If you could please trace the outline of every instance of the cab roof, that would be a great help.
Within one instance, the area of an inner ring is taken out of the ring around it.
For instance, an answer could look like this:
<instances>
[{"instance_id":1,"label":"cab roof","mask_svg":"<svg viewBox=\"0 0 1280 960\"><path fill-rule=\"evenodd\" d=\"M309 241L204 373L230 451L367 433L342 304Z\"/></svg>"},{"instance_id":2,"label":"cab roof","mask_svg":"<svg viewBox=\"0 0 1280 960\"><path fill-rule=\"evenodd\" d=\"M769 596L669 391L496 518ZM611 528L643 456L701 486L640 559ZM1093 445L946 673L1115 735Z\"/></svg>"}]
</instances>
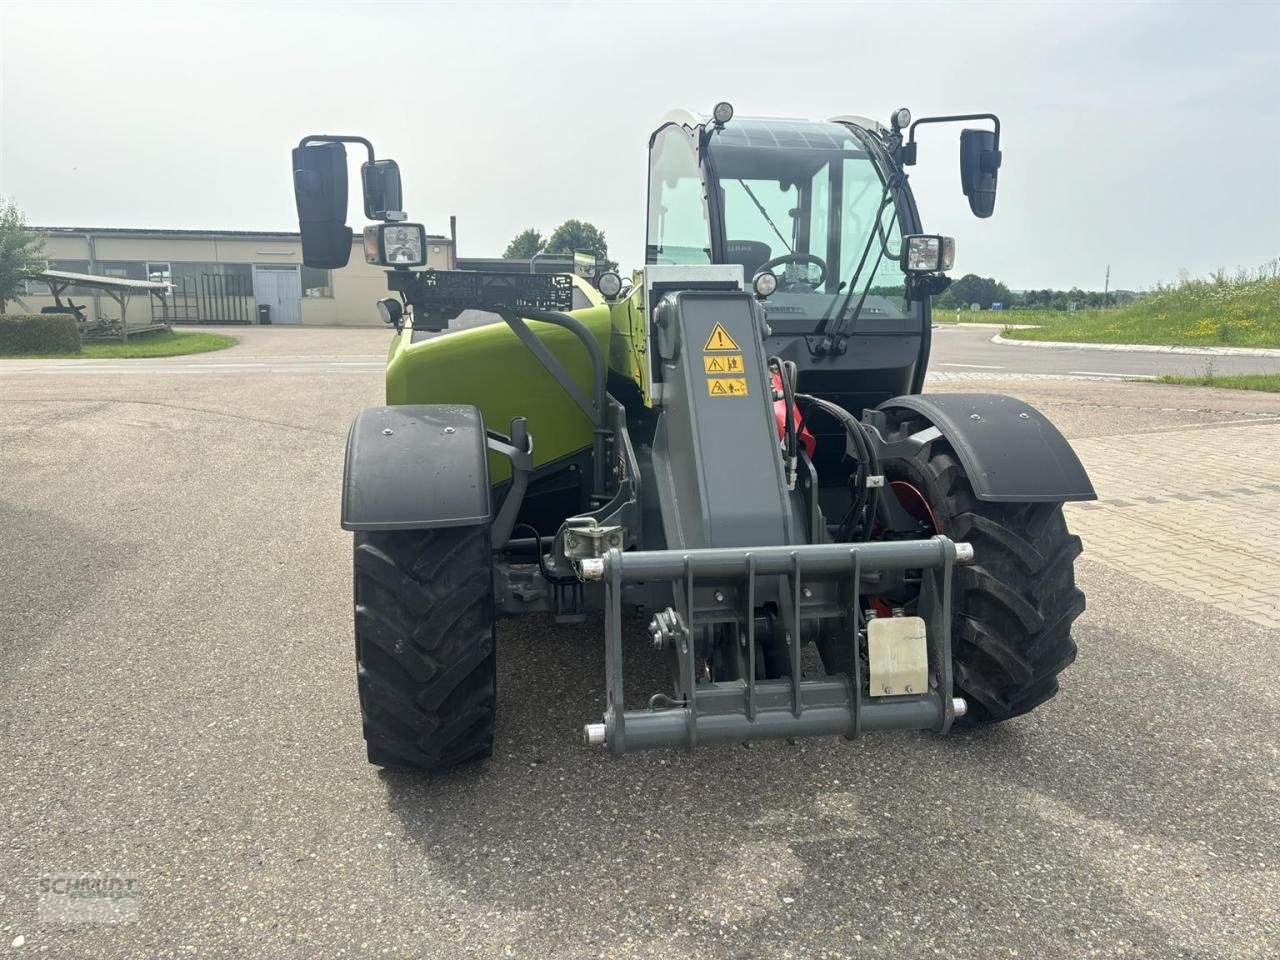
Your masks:
<instances>
[{"instance_id":1,"label":"cab roof","mask_svg":"<svg viewBox=\"0 0 1280 960\"><path fill-rule=\"evenodd\" d=\"M720 135L720 142L725 145L740 146L763 146L826 149L841 149L849 137L848 124L854 124L878 134L884 129L881 124L868 118L854 115L842 115L826 121L818 121L795 118L735 116L724 127ZM672 124L677 124L691 130L711 122L710 116L678 108L665 115L656 129Z\"/></svg>"}]
</instances>

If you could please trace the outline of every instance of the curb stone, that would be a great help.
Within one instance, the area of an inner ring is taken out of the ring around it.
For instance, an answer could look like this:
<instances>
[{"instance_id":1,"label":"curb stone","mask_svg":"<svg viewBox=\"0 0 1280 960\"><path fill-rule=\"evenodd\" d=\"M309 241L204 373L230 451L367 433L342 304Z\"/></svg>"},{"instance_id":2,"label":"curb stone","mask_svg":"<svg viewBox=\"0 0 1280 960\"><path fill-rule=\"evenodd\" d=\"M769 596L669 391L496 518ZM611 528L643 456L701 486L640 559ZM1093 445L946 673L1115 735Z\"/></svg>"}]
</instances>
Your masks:
<instances>
[{"instance_id":1,"label":"curb stone","mask_svg":"<svg viewBox=\"0 0 1280 960\"><path fill-rule=\"evenodd\" d=\"M1123 352L1145 352L1213 356L1251 356L1280 358L1280 349L1264 348L1167 346L1140 344L1115 344L1051 341L1032 341L1005 338L999 333L991 338L991 343L1024 347L1062 349L1095 350Z\"/></svg>"},{"instance_id":2,"label":"curb stone","mask_svg":"<svg viewBox=\"0 0 1280 960\"><path fill-rule=\"evenodd\" d=\"M989 322L969 322L941 321L934 319L931 325L936 328L957 329L972 329L976 330L985 329L1005 330L1010 329L1034 329L1039 326L1035 324L1001 323Z\"/></svg>"}]
</instances>

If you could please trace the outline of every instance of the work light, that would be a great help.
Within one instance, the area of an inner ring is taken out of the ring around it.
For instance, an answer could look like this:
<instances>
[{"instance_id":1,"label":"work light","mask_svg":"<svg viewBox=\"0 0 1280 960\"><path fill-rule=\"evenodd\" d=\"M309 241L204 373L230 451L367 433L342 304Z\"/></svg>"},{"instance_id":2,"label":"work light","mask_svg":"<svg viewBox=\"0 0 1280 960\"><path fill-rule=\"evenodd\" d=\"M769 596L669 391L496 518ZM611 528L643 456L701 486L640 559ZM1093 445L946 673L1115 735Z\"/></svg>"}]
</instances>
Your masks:
<instances>
[{"instance_id":1,"label":"work light","mask_svg":"<svg viewBox=\"0 0 1280 960\"><path fill-rule=\"evenodd\" d=\"M366 261L372 264L394 267L412 267L426 265L426 238L425 229L421 224L403 223L382 223L364 227L363 237Z\"/></svg>"},{"instance_id":2,"label":"work light","mask_svg":"<svg viewBox=\"0 0 1280 960\"><path fill-rule=\"evenodd\" d=\"M951 269L954 259L954 238L939 235L908 235L903 238L901 250L901 268L907 273L926 273L943 272Z\"/></svg>"},{"instance_id":3,"label":"work light","mask_svg":"<svg viewBox=\"0 0 1280 960\"><path fill-rule=\"evenodd\" d=\"M908 108L904 107L896 109L893 114L891 120L891 125L896 129L900 130L909 126L911 121L911 113Z\"/></svg>"},{"instance_id":4,"label":"work light","mask_svg":"<svg viewBox=\"0 0 1280 960\"><path fill-rule=\"evenodd\" d=\"M385 298L377 301L376 306L380 318L385 323L400 329L403 316L403 306L399 301L393 298Z\"/></svg>"},{"instance_id":5,"label":"work light","mask_svg":"<svg viewBox=\"0 0 1280 960\"><path fill-rule=\"evenodd\" d=\"M715 123L718 127L722 127L730 121L734 114L734 108L730 103L721 101L714 106L712 116Z\"/></svg>"},{"instance_id":6,"label":"work light","mask_svg":"<svg viewBox=\"0 0 1280 960\"><path fill-rule=\"evenodd\" d=\"M611 300L615 298L621 293L622 287L622 280L619 274L613 271L606 271L601 273L597 280L597 287L599 291L606 299Z\"/></svg>"},{"instance_id":7,"label":"work light","mask_svg":"<svg viewBox=\"0 0 1280 960\"><path fill-rule=\"evenodd\" d=\"M778 283L777 276L770 271L763 271L756 274L753 280L753 289L757 298L764 299L771 295L776 291Z\"/></svg>"}]
</instances>

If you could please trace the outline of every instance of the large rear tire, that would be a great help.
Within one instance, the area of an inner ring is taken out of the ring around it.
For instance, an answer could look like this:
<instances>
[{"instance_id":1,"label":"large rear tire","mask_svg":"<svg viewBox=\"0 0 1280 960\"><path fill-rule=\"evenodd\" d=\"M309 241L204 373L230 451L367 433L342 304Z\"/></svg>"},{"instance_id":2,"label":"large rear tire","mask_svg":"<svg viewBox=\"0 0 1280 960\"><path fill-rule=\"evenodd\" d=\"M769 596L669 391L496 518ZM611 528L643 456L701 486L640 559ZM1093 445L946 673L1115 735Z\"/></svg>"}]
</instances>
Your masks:
<instances>
[{"instance_id":1,"label":"large rear tire","mask_svg":"<svg viewBox=\"0 0 1280 960\"><path fill-rule=\"evenodd\" d=\"M1058 675L1074 661L1078 650L1070 632L1073 621L1085 610L1085 598L1074 582L1074 561L1081 551L1081 541L1067 530L1062 503L994 503L977 500L965 470L949 443L940 437L924 445L914 458L884 463L887 480L909 482L925 496L938 531L955 541L971 543L976 554L973 564L955 567L952 644L956 692L970 703L965 723L997 722L1025 714L1058 693Z\"/></svg>"},{"instance_id":2,"label":"large rear tire","mask_svg":"<svg viewBox=\"0 0 1280 960\"><path fill-rule=\"evenodd\" d=\"M436 773L492 754L496 691L494 607L489 526L483 524L458 528L356 533L354 555L354 596L358 688L369 761L380 766Z\"/></svg>"}]
</instances>

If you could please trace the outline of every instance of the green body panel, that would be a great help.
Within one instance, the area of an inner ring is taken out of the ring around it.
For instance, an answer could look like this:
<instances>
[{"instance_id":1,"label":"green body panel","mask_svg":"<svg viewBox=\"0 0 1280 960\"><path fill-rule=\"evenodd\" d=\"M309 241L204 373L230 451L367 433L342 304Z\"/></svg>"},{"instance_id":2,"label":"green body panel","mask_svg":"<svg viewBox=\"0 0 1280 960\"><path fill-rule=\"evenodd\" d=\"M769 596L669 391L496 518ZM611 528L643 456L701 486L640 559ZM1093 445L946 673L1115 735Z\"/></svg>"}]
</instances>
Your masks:
<instances>
[{"instance_id":1,"label":"green body panel","mask_svg":"<svg viewBox=\"0 0 1280 960\"><path fill-rule=\"evenodd\" d=\"M393 340L386 377L387 404L472 404L481 410L487 428L506 433L514 417L525 416L532 439L535 468L591 447L591 424L587 417L504 322L497 322L412 343L412 328L408 326ZM569 330L529 320L528 324L589 397L592 391L590 358L580 341ZM611 354L611 311L594 289L581 284L593 306L571 312L593 333L607 361ZM490 481L496 485L511 478L510 462L504 457L490 453Z\"/></svg>"},{"instance_id":2,"label":"green body panel","mask_svg":"<svg viewBox=\"0 0 1280 960\"><path fill-rule=\"evenodd\" d=\"M629 297L611 305L613 328L612 348L609 357L610 367L616 373L634 382L640 387L646 405L651 406L651 366L648 355L647 325L648 321L642 272L636 271L633 277L633 290Z\"/></svg>"}]
</instances>

